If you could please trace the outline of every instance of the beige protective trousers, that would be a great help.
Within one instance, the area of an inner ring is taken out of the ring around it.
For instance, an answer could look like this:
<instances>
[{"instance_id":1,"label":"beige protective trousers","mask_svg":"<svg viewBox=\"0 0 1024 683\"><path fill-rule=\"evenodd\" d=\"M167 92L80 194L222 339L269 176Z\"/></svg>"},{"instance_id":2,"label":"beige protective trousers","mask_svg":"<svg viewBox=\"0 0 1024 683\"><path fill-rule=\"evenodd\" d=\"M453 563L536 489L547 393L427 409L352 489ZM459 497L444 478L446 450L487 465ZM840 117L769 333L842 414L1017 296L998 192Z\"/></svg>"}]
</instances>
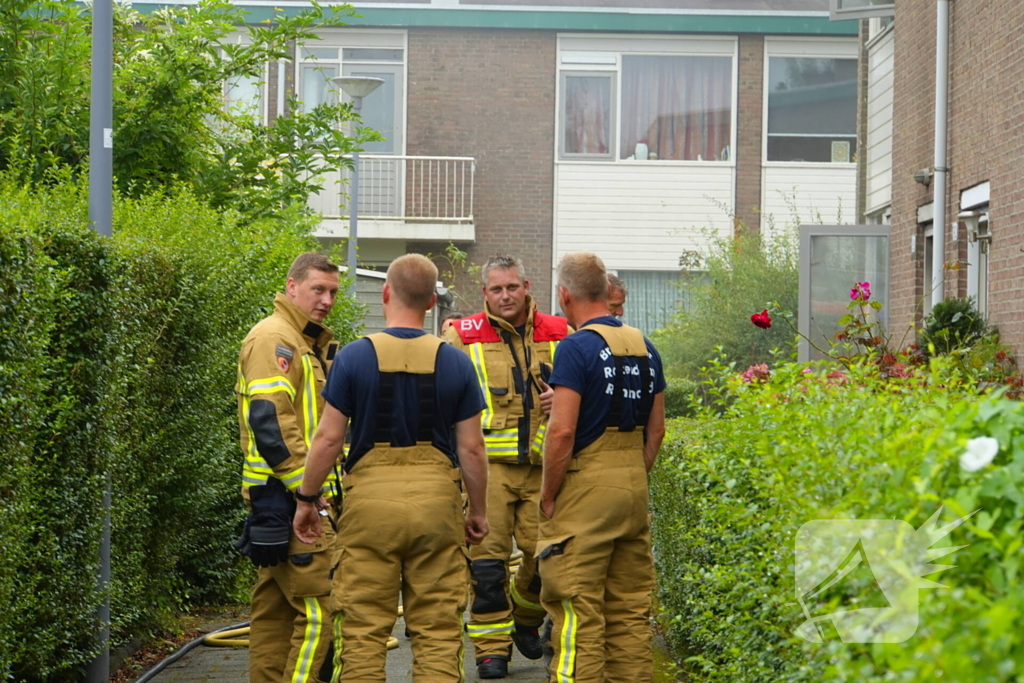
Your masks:
<instances>
[{"instance_id":1,"label":"beige protective trousers","mask_svg":"<svg viewBox=\"0 0 1024 683\"><path fill-rule=\"evenodd\" d=\"M551 683L650 683L653 679L649 614L654 578L648 510L648 487L641 432L622 433L610 428L602 437L576 455L558 495L553 520L541 516L537 554L542 582L541 601L553 620Z\"/></svg>"},{"instance_id":2,"label":"beige protective trousers","mask_svg":"<svg viewBox=\"0 0 1024 683\"><path fill-rule=\"evenodd\" d=\"M325 532L322 541L317 544L323 550L311 553L311 561L305 565L295 565L290 559L273 567L260 567L252 597L249 657L250 666L249 683L327 683L331 678L332 658L330 654L332 631L329 602L331 589L329 574L331 553L334 543L334 534L325 517L323 521ZM313 548L292 537L290 552L304 562L303 555Z\"/></svg>"},{"instance_id":3,"label":"beige protective trousers","mask_svg":"<svg viewBox=\"0 0 1024 683\"><path fill-rule=\"evenodd\" d=\"M542 624L545 613L540 603L540 581L533 552L536 545L542 466L491 462L489 466L487 507L490 532L482 544L471 548L473 592L468 632L475 649L476 662L493 655L508 656L512 645L511 635L515 624L535 628ZM517 546L524 551L524 558L513 580L509 582L508 563L513 547L513 537Z\"/></svg>"},{"instance_id":4,"label":"beige protective trousers","mask_svg":"<svg viewBox=\"0 0 1024 683\"><path fill-rule=\"evenodd\" d=\"M468 588L468 569L460 472L442 452L425 443L409 447L374 446L344 477L344 506L339 525L332 600L335 635L334 682L385 682L386 643L395 623L400 590L405 618L412 636L413 678L414 683L458 683L464 679L462 633Z\"/></svg>"}]
</instances>

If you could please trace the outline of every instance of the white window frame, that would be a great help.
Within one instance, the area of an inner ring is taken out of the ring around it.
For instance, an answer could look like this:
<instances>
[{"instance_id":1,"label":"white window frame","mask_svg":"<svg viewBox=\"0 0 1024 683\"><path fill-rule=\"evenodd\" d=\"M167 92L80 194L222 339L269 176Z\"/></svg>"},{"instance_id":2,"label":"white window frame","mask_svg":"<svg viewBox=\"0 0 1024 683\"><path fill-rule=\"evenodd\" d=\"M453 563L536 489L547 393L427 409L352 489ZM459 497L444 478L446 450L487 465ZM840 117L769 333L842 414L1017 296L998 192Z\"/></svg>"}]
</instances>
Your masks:
<instances>
[{"instance_id":1,"label":"white window frame","mask_svg":"<svg viewBox=\"0 0 1024 683\"><path fill-rule=\"evenodd\" d=\"M707 166L735 167L738 118L738 58L739 42L737 36L685 36L641 35L625 37L613 34L558 34L555 122L556 139L554 143L555 164L616 164L626 166ZM729 57L732 63L731 84L729 160L674 160L662 159L641 161L618 158L621 144L622 96L621 80L623 56L712 57ZM563 153L564 131L563 72L582 74L614 72L612 113L613 125L610 157L589 155L582 158L573 155L566 157Z\"/></svg>"},{"instance_id":2,"label":"white window frame","mask_svg":"<svg viewBox=\"0 0 1024 683\"><path fill-rule=\"evenodd\" d=\"M762 107L762 166L782 168L807 167L832 168L856 168L857 163L851 159L850 163L793 161L768 161L768 123L770 86L769 75L770 58L848 59L859 60L860 47L858 38L786 38L766 37L764 41ZM858 148L854 154L859 154L863 151Z\"/></svg>"},{"instance_id":3,"label":"white window frame","mask_svg":"<svg viewBox=\"0 0 1024 683\"><path fill-rule=\"evenodd\" d=\"M565 110L566 104L564 98L559 97L558 104L557 152L559 159L569 161L591 161L614 162L617 155L618 129L619 122L617 109L619 101L618 94L618 72L607 69L602 70L590 69L581 64L579 70L563 69L559 71L559 93L565 92L565 81L571 77L600 77L607 78L610 82L610 98L609 107L610 123L608 141L608 153L574 153L565 151Z\"/></svg>"},{"instance_id":4,"label":"white window frame","mask_svg":"<svg viewBox=\"0 0 1024 683\"><path fill-rule=\"evenodd\" d=\"M894 16L895 12L895 2L891 2L884 5L880 5L868 7L848 8L842 8L843 0L830 0L830 5L829 10L830 16L830 20L834 21L854 19L862 19L874 17L881 17Z\"/></svg>"},{"instance_id":5,"label":"white window frame","mask_svg":"<svg viewBox=\"0 0 1024 683\"><path fill-rule=\"evenodd\" d=\"M268 110L270 67L269 63L264 65L261 75L261 79L258 84L259 93L258 122L262 125L267 125L269 112ZM224 42L230 42L238 44L247 45L251 43L248 33L240 31L227 36ZM230 105L228 98L229 82L225 81L222 85L222 95L223 109L228 112Z\"/></svg>"},{"instance_id":6,"label":"white window frame","mask_svg":"<svg viewBox=\"0 0 1024 683\"><path fill-rule=\"evenodd\" d=\"M316 61L338 66L338 76L343 74L346 65L366 66L402 66L401 141L400 149L396 149L393 154L403 157L406 153L408 125L408 32L404 30L364 29L321 29L318 33L320 40L298 47L292 67L292 74L295 94L300 95L302 91L302 66L315 60L302 58L302 47L309 49L338 49L338 60L322 59ZM402 49L402 61L344 60L343 49Z\"/></svg>"},{"instance_id":7,"label":"white window frame","mask_svg":"<svg viewBox=\"0 0 1024 683\"><path fill-rule=\"evenodd\" d=\"M978 312L984 317L988 316L989 284L989 264L992 240L989 205L990 199L990 182L985 182L961 192L960 213L958 218L966 224L968 242L967 247L967 294L974 297Z\"/></svg>"}]
</instances>

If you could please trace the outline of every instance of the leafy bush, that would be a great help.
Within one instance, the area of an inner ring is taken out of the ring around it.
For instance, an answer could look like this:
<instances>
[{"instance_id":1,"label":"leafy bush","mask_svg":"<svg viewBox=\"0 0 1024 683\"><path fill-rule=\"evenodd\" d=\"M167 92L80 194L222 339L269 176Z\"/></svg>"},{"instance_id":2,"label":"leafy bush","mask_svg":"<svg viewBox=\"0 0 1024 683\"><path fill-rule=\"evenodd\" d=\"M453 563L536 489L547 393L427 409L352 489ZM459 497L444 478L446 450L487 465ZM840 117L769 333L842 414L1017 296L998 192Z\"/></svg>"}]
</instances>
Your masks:
<instances>
[{"instance_id":1,"label":"leafy bush","mask_svg":"<svg viewBox=\"0 0 1024 683\"><path fill-rule=\"evenodd\" d=\"M926 320L921 335L921 347L927 349L930 344L938 354L946 354L972 346L980 340L987 333L987 323L977 310L973 297L965 298L945 298L933 307Z\"/></svg>"},{"instance_id":2,"label":"leafy bush","mask_svg":"<svg viewBox=\"0 0 1024 683\"><path fill-rule=\"evenodd\" d=\"M853 363L843 371L808 371L798 364L782 363L743 382L732 368L718 364L711 390L729 406L721 419L710 413L672 423L661 462L652 474L655 550L669 638L696 683L759 683L841 681L861 683L954 681L999 682L1017 680L1024 649L1017 624L1024 611L1024 593L1018 573L1024 514L1024 405L993 394L978 398L975 386L960 375L950 360L938 358L906 377L884 376L873 362ZM796 600L794 540L799 527L813 519L902 519L918 527L943 505L945 520L982 510L938 546L969 545L947 559L956 567L931 577L950 588L921 591L920 626L914 638L900 644L844 644L833 640L815 645L796 638L793 632L806 618ZM970 439L990 436L998 441L999 453L990 467L962 456Z\"/></svg>"},{"instance_id":3,"label":"leafy bush","mask_svg":"<svg viewBox=\"0 0 1024 683\"><path fill-rule=\"evenodd\" d=\"M758 233L744 232L735 238L720 238L711 240L708 253L695 256L689 267L699 269L699 274L686 276L691 300L689 310L680 312L671 325L653 335L665 363L667 374L697 380L700 376L700 370L709 359L717 356L719 347L729 359L746 366L771 360L773 348L793 348L793 333L783 325L763 331L751 325L750 313L770 307L772 299L783 308L796 311L798 294L797 248L792 236L780 229L771 243L764 241Z\"/></svg>"},{"instance_id":4,"label":"leafy bush","mask_svg":"<svg viewBox=\"0 0 1024 683\"><path fill-rule=\"evenodd\" d=\"M666 418L670 419L675 418L693 416L693 405L700 387L698 383L690 379L669 377L667 382L667 386L664 395Z\"/></svg>"},{"instance_id":5,"label":"leafy bush","mask_svg":"<svg viewBox=\"0 0 1024 683\"><path fill-rule=\"evenodd\" d=\"M159 625L183 604L241 598L251 573L230 546L242 519L234 387L238 348L248 328L271 310L273 293L281 287L289 264L296 254L315 247L307 220L298 210L274 220L241 221L238 214L217 212L185 191L119 200L115 206L115 239L103 241L88 228L84 188L68 181L46 190L25 188L0 182L0 268L0 441L5 463L0 472L0 544L4 558L0 580L0 678L30 682L77 680L95 645L96 574L105 471L112 475L112 637L115 644ZM352 338L359 313L354 303L342 298L329 322L344 340Z\"/></svg>"},{"instance_id":6,"label":"leafy bush","mask_svg":"<svg viewBox=\"0 0 1024 683\"><path fill-rule=\"evenodd\" d=\"M271 22L248 28L244 44L237 35L248 12L226 0L203 0L197 4L164 7L148 14L132 10L129 4L115 3L113 97L115 141L113 154L117 190L133 197L181 182L216 207L232 207L251 217L272 215L286 205L304 206L309 195L323 187L320 171L352 164L344 156L363 141L381 138L369 129L358 129L353 138L340 123L357 118L349 104L321 104L307 111L293 99L283 114L264 127L246 103L225 104L225 85L264 81L267 62L291 59L292 50L316 38L317 26L338 25L353 12L347 5L324 7L317 4L291 17L280 11ZM91 18L87 4L71 0L8 0L0 5L0 120L0 167L28 182L48 182L54 169L85 170L89 152L89 123Z\"/></svg>"}]
</instances>

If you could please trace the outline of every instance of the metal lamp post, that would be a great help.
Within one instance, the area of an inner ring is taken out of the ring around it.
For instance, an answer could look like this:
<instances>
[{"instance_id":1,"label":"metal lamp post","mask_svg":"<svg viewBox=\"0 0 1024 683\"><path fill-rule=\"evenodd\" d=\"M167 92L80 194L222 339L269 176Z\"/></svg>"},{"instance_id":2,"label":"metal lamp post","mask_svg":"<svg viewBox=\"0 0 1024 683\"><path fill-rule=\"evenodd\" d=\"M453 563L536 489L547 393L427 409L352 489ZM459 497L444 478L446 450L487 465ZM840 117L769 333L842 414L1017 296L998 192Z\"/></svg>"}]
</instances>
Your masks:
<instances>
[{"instance_id":1,"label":"metal lamp post","mask_svg":"<svg viewBox=\"0 0 1024 683\"><path fill-rule=\"evenodd\" d=\"M112 0L94 0L92 10L92 60L90 106L90 137L88 217L93 229L101 235L109 237L112 233L112 209L113 197L112 176L113 142L112 128L113 110L112 72L113 68L113 11ZM97 585L101 597L96 616L99 628L98 637L99 652L87 668L85 680L89 683L106 683L109 678L109 664L110 612L109 589L110 578L111 478L108 464L106 468L102 506L103 518Z\"/></svg>"},{"instance_id":2,"label":"metal lamp post","mask_svg":"<svg viewBox=\"0 0 1024 683\"><path fill-rule=\"evenodd\" d=\"M350 182L350 198L349 203L350 225L350 232L348 240L348 274L350 278L350 294L355 296L356 289L358 223L359 163L359 152L355 150L352 154L353 167ZM338 77L330 79L333 84L338 87L353 100L353 109L357 114L361 111L363 98L369 95L385 83L383 79L371 77Z\"/></svg>"}]
</instances>

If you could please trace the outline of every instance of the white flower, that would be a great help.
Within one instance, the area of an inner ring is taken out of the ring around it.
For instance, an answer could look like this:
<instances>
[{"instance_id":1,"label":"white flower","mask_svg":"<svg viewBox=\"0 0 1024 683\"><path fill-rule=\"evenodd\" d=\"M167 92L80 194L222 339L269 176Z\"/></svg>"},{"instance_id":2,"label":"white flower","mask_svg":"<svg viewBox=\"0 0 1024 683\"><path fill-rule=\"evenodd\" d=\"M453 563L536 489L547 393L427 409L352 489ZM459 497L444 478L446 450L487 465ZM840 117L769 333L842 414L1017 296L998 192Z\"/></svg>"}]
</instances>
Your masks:
<instances>
[{"instance_id":1,"label":"white flower","mask_svg":"<svg viewBox=\"0 0 1024 683\"><path fill-rule=\"evenodd\" d=\"M998 452L999 448L998 442L995 438L989 437L977 437L968 441L966 445L966 450L960 457L960 464L963 469L969 472L974 472L979 470L990 464Z\"/></svg>"}]
</instances>

